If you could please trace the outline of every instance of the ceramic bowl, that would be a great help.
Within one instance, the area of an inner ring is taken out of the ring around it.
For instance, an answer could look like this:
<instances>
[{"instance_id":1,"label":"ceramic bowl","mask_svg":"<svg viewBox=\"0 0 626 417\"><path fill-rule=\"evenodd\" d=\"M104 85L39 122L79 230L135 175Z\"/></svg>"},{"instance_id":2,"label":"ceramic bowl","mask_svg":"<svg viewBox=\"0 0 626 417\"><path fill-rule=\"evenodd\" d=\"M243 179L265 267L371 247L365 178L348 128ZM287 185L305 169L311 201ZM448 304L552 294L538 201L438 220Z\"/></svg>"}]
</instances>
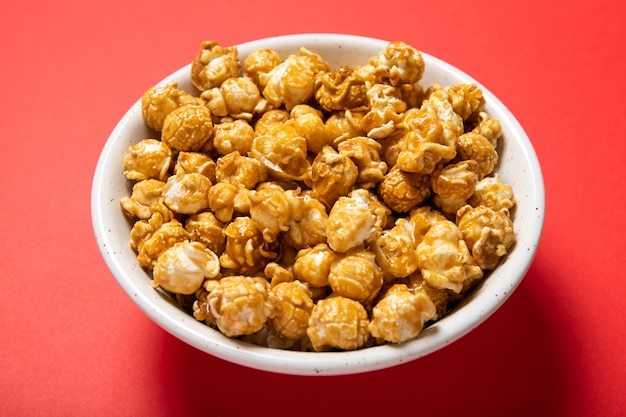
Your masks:
<instances>
[{"instance_id":1,"label":"ceramic bowl","mask_svg":"<svg viewBox=\"0 0 626 417\"><path fill-rule=\"evenodd\" d=\"M138 264L136 255L128 244L131 224L120 208L120 197L130 195L132 185L122 174L123 159L129 147L150 134L142 119L140 98L128 111L114 128L103 149L96 167L92 189L92 220L97 244L110 271L123 290L145 314L165 330L198 349L216 357L244 366L271 372L300 375L332 375L360 373L399 365L423 357L447 346L470 332L482 323L502 305L519 285L533 260L543 227L545 195L541 169L532 144L521 126L505 105L484 86L462 71L433 56L423 53L426 70L421 84L428 85L435 82L445 85L460 83L475 83L482 89L486 102L486 111L501 122L504 133L498 148L500 158L496 169L503 181L513 187L518 202L513 215L517 242L504 261L450 313L427 328L416 339L397 345L384 345L346 352L304 352L280 350L253 345L229 338L193 318L162 292L151 287L149 274ZM358 66L384 49L389 41L356 36L333 34L301 34L263 39L238 45L241 62L252 51L259 48L273 48L284 58L303 46L320 54L334 67L339 65ZM180 88L193 91L189 78L190 64L164 78L162 84L176 80Z\"/></svg>"}]
</instances>

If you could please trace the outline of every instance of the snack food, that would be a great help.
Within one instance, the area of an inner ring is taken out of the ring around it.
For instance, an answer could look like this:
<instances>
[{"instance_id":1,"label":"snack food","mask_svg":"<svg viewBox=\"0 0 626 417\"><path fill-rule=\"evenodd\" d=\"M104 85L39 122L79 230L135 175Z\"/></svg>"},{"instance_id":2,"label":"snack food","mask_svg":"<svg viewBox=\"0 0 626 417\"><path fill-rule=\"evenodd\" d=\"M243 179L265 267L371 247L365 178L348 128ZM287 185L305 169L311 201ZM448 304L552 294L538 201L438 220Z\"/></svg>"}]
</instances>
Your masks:
<instances>
[{"instance_id":1,"label":"snack food","mask_svg":"<svg viewBox=\"0 0 626 417\"><path fill-rule=\"evenodd\" d=\"M156 198L140 189L121 205L136 221L131 242L149 273L169 249L183 241L201 245L219 259L220 272L207 276L193 296L178 295L181 305L190 305L195 318L231 336L273 347L309 350L356 349L380 343L399 343L415 337L428 322L443 317L447 305L454 305L484 274L478 262L500 261L514 242L513 229L503 220L488 226L499 228L489 234L498 238L481 241L475 230L485 227L485 214L466 213L463 229L457 225L456 211L475 204L507 197L497 212L508 217L515 204L513 194L504 191L484 193L488 198L474 198L478 182L490 177L497 158L498 123L483 111L484 101L476 85L420 86L423 62L417 49L396 41L361 67L333 69L318 55L306 49L281 61L269 52L254 54L254 62L239 64L239 73L222 79L209 68L231 69L237 50L203 42L197 61L197 102L185 103L178 99L164 100L164 128L151 139L169 147L172 161L164 172L162 154L159 169L125 170L143 174L131 181L155 179L180 191L190 184L192 207L185 205L187 197L171 192ZM231 100L238 86L246 86L254 102ZM411 316L411 331L393 327L405 316L397 307ZM469 132L483 139L458 140ZM200 174L210 181L183 181ZM472 246L465 241L462 229L472 235ZM205 206L196 199L198 193L206 193ZM274 290L286 282L297 283L284 289ZM309 315L306 332L302 330L305 315ZM171 88L175 97L185 97Z\"/></svg>"}]
</instances>

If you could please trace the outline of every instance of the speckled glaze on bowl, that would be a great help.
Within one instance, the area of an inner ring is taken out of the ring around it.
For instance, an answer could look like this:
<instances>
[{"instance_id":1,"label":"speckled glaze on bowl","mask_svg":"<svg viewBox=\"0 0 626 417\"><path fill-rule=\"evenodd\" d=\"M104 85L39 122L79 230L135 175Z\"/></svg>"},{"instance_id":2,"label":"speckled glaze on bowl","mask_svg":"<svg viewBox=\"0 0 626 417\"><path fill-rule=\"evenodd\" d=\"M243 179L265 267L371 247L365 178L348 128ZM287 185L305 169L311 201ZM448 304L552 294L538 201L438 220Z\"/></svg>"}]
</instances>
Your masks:
<instances>
[{"instance_id":1,"label":"speckled glaze on bowl","mask_svg":"<svg viewBox=\"0 0 626 417\"><path fill-rule=\"evenodd\" d=\"M151 287L149 276L138 264L136 255L129 245L130 223L120 208L120 197L130 194L132 184L122 174L123 159L129 147L150 134L142 119L140 99L125 114L114 129L104 147L96 167L92 188L92 219L96 240L106 264L121 287L140 309L165 330L196 348L222 359L248 367L271 372L299 375L336 375L366 372L399 365L422 357L447 346L476 328L502 305L521 282L534 257L543 227L545 202L543 179L539 163L529 138L510 111L489 90L460 70L432 56L423 53L426 69L422 82L424 86L436 82L445 85L460 83L476 83L482 90L487 103L486 111L501 122L504 133L498 148L500 158L496 169L503 181L513 187L518 202L512 216L518 241L503 263L492 273L459 305L449 314L423 331L416 339L397 345L383 345L350 352L293 352L260 347L228 338L198 321L182 310L167 296ZM338 65L358 66L386 47L388 41L348 35L330 34L299 34L265 39L238 45L241 62L252 51L259 48L273 48L284 58L304 47L320 54L334 67ZM190 64L163 79L162 83L176 81L182 89L193 91L189 78Z\"/></svg>"}]
</instances>

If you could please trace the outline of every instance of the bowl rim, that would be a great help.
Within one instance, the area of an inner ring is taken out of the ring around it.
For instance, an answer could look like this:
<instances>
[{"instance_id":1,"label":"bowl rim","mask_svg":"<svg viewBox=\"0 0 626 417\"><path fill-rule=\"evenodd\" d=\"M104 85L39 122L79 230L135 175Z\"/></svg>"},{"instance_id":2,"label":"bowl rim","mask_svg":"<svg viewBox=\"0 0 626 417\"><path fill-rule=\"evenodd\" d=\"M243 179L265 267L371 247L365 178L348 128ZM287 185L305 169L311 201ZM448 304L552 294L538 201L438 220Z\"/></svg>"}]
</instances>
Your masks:
<instances>
[{"instance_id":1,"label":"bowl rim","mask_svg":"<svg viewBox=\"0 0 626 417\"><path fill-rule=\"evenodd\" d=\"M179 339L204 352L226 361L259 370L277 373L297 375L341 375L368 372L398 365L426 356L458 340L480 325L505 302L521 282L533 261L542 233L545 214L545 191L541 169L537 156L530 140L517 120L501 101L482 84L461 70L436 57L420 51L428 65L440 67L474 83L481 88L488 104L499 109L506 114L506 121L520 139L525 159L530 167L529 180L533 187L532 195L535 212L528 220L527 231L531 244L522 252L520 260L515 265L505 262L497 268L508 274L513 274L514 278L501 283L495 283L489 291L496 297L484 297L479 304L464 300L461 304L467 316L460 320L450 314L424 330L413 340L397 345L389 344L353 351L331 352L303 352L274 349L249 344L225 336L183 312L165 296L145 282L149 291L125 277L125 267L121 259L112 252L110 237L111 231L105 220L106 196L105 190L107 186L106 163L111 156L116 138L121 134L126 124L136 113L137 106L141 107L140 98L127 111L114 128L103 147L94 172L91 197L91 211L93 231L101 254L109 270L123 290L140 309L158 325ZM320 42L324 44L333 43L346 44L369 43L384 47L390 41L356 35L327 33L304 33L300 34L276 36L238 44L239 50L251 50L280 44L292 49ZM164 83L177 73L189 71L191 64L189 63L163 79L159 84Z\"/></svg>"}]
</instances>

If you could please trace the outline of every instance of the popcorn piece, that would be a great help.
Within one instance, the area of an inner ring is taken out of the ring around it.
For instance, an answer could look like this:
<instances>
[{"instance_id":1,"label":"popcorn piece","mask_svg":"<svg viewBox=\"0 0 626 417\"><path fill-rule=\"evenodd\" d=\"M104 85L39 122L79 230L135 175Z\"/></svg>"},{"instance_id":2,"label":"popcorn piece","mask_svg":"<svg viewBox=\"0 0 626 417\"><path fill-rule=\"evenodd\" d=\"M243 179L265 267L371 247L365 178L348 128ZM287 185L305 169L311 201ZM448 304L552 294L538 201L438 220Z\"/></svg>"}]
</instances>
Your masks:
<instances>
[{"instance_id":1,"label":"popcorn piece","mask_svg":"<svg viewBox=\"0 0 626 417\"><path fill-rule=\"evenodd\" d=\"M207 107L200 105L187 105L178 108L169 113L164 121L160 139L171 148L180 151L199 151L204 149L207 144L212 147L211 139L213 132L213 125L210 111Z\"/></svg>"},{"instance_id":2,"label":"popcorn piece","mask_svg":"<svg viewBox=\"0 0 626 417\"><path fill-rule=\"evenodd\" d=\"M214 126L213 143L214 149L222 155L226 155L233 152L237 152L242 155L247 155L251 149L255 134L252 126L244 120L236 120L231 122L222 122Z\"/></svg>"},{"instance_id":3,"label":"popcorn piece","mask_svg":"<svg viewBox=\"0 0 626 417\"><path fill-rule=\"evenodd\" d=\"M387 164L380 160L380 154L382 147L378 142L371 138L359 136L345 140L338 145L338 149L339 153L348 156L356 165L358 169L358 176L356 182L360 188L371 188L380 182L387 171Z\"/></svg>"},{"instance_id":4,"label":"popcorn piece","mask_svg":"<svg viewBox=\"0 0 626 417\"><path fill-rule=\"evenodd\" d=\"M419 261L414 240L414 229L410 221L405 218L399 218L396 222L394 227L383 231L374 242L371 249L375 255L376 262L381 268L386 275L395 278L399 278L407 276L413 273L419 267Z\"/></svg>"},{"instance_id":5,"label":"popcorn piece","mask_svg":"<svg viewBox=\"0 0 626 417\"><path fill-rule=\"evenodd\" d=\"M231 221L235 214L249 214L249 201L247 197L248 189L224 181L220 181L210 188L207 195L209 208L215 214L216 218L222 222L227 223Z\"/></svg>"},{"instance_id":6,"label":"popcorn piece","mask_svg":"<svg viewBox=\"0 0 626 417\"><path fill-rule=\"evenodd\" d=\"M515 242L515 235L512 221L509 217L507 208L496 211L485 206L479 206L475 208L466 205L457 212L457 224L477 264L484 270L492 270L496 268L499 263L501 258L506 255Z\"/></svg>"},{"instance_id":7,"label":"popcorn piece","mask_svg":"<svg viewBox=\"0 0 626 417\"><path fill-rule=\"evenodd\" d=\"M397 123L401 122L402 117L401 115L407 108L407 104L403 101L400 89L384 84L375 84L367 89L367 94L369 105L369 110L364 116L361 122L362 129L366 132L368 137L379 139L385 138L395 131Z\"/></svg>"},{"instance_id":8,"label":"popcorn piece","mask_svg":"<svg viewBox=\"0 0 626 417\"><path fill-rule=\"evenodd\" d=\"M259 87L264 87L266 84L261 84L260 79L262 76L266 79L266 74L270 73L273 69L281 63L281 59L279 55L275 50L268 48L263 48L252 51L244 61L242 66L244 75L251 78Z\"/></svg>"},{"instance_id":9,"label":"popcorn piece","mask_svg":"<svg viewBox=\"0 0 626 417\"><path fill-rule=\"evenodd\" d=\"M199 320L205 320L210 324L214 323L223 334L230 337L234 337L252 334L262 329L269 318L273 317L275 313L272 305L269 301L269 285L265 279L239 275L221 278L208 293L204 302L200 300L194 305L194 317Z\"/></svg>"},{"instance_id":10,"label":"popcorn piece","mask_svg":"<svg viewBox=\"0 0 626 417\"><path fill-rule=\"evenodd\" d=\"M330 144L331 139L323 119L319 111L308 105L303 104L294 106L289 115L293 121L293 125L299 135L305 138L307 150L314 153L319 153L323 147Z\"/></svg>"},{"instance_id":11,"label":"popcorn piece","mask_svg":"<svg viewBox=\"0 0 626 417\"><path fill-rule=\"evenodd\" d=\"M299 135L293 127L283 123L275 123L268 126L268 133L264 135L256 137L253 142L250 154L254 158L267 168L268 173L275 178L282 181L287 181L294 180L299 181L303 180L310 166L307 156L306 139Z\"/></svg>"},{"instance_id":12,"label":"popcorn piece","mask_svg":"<svg viewBox=\"0 0 626 417\"><path fill-rule=\"evenodd\" d=\"M382 287L383 281L383 270L375 263L375 254L365 249L357 248L350 251L330 266L330 270L328 278L329 285L336 294L345 297L358 301L364 304L371 302L376 296Z\"/></svg>"},{"instance_id":13,"label":"popcorn piece","mask_svg":"<svg viewBox=\"0 0 626 417\"><path fill-rule=\"evenodd\" d=\"M261 136L265 135L270 134L270 126L276 123L288 123L290 119L290 112L282 109L274 109L267 111L261 115L254 125L255 136Z\"/></svg>"},{"instance_id":14,"label":"popcorn piece","mask_svg":"<svg viewBox=\"0 0 626 417\"><path fill-rule=\"evenodd\" d=\"M387 205L393 210L399 213L406 213L426 200L431 195L430 177L426 174L406 172L394 165L389 172L384 176L378 188L378 194Z\"/></svg>"},{"instance_id":15,"label":"popcorn piece","mask_svg":"<svg viewBox=\"0 0 626 417\"><path fill-rule=\"evenodd\" d=\"M188 240L188 235L181 223L175 219L171 220L162 224L153 232L149 234L142 240L137 245L138 254L137 258L140 265L148 269L153 269L160 255L177 243Z\"/></svg>"},{"instance_id":16,"label":"popcorn piece","mask_svg":"<svg viewBox=\"0 0 626 417\"><path fill-rule=\"evenodd\" d=\"M492 144L483 136L475 132L469 132L459 136L457 142L457 156L459 160L475 160L478 164L478 176L479 180L490 174L493 170L498 160L498 154Z\"/></svg>"},{"instance_id":17,"label":"popcorn piece","mask_svg":"<svg viewBox=\"0 0 626 417\"><path fill-rule=\"evenodd\" d=\"M454 112L445 92L441 90L436 90L423 103L421 108L407 111L402 122L407 131L400 145L401 149L397 159L397 166L404 171L428 174L432 173L438 164L450 162L456 155L456 141L459 135L463 133L463 126L462 119Z\"/></svg>"},{"instance_id":18,"label":"popcorn piece","mask_svg":"<svg viewBox=\"0 0 626 417\"><path fill-rule=\"evenodd\" d=\"M324 204L312 196L310 192L301 192L298 190L289 190L285 192L290 205L290 215L287 230L283 231L282 238L285 243L297 249L311 247L326 241L326 229L328 217Z\"/></svg>"},{"instance_id":19,"label":"popcorn piece","mask_svg":"<svg viewBox=\"0 0 626 417\"><path fill-rule=\"evenodd\" d=\"M254 158L243 156L238 152L234 151L221 157L217 160L216 175L217 182L227 182L239 187L250 189L254 189L260 183L266 180L268 173L266 168L261 162Z\"/></svg>"},{"instance_id":20,"label":"popcorn piece","mask_svg":"<svg viewBox=\"0 0 626 417\"><path fill-rule=\"evenodd\" d=\"M456 213L457 210L467 203L467 201L474 193L478 179L479 164L473 160L468 160L450 164L433 172L430 179L432 189L435 193L434 200L435 204L439 207L446 213Z\"/></svg>"},{"instance_id":21,"label":"popcorn piece","mask_svg":"<svg viewBox=\"0 0 626 417\"><path fill-rule=\"evenodd\" d=\"M416 245L422 242L423 238L431 227L433 225L439 221L446 220L448 219L439 211L428 206L421 206L410 211L409 219L414 231L413 239Z\"/></svg>"},{"instance_id":22,"label":"popcorn piece","mask_svg":"<svg viewBox=\"0 0 626 417\"><path fill-rule=\"evenodd\" d=\"M298 252L293 267L294 278L307 283L313 287L324 287L328 285L328 279L331 265L339 259L338 255L325 243L321 243L312 247L303 249Z\"/></svg>"},{"instance_id":23,"label":"popcorn piece","mask_svg":"<svg viewBox=\"0 0 626 417\"><path fill-rule=\"evenodd\" d=\"M318 55L302 47L298 55L291 55L285 60L274 68L268 73L259 75L260 84L265 86L262 92L263 95L272 106L276 108L283 106L288 110L299 104L306 103L314 94L315 83L314 82L316 74L321 71L326 71L330 68L329 64Z\"/></svg>"},{"instance_id":24,"label":"popcorn piece","mask_svg":"<svg viewBox=\"0 0 626 417\"><path fill-rule=\"evenodd\" d=\"M290 267L288 270L288 268L276 262L268 262L263 271L265 276L270 282L270 287L273 288L281 283L288 282L293 282L294 280L293 274Z\"/></svg>"},{"instance_id":25,"label":"popcorn piece","mask_svg":"<svg viewBox=\"0 0 626 417\"><path fill-rule=\"evenodd\" d=\"M327 131L329 133L332 144L336 145L349 138L359 136L365 135L365 133L361 127L363 117L363 113L347 110L345 111L337 111L332 113L327 119L325 123Z\"/></svg>"},{"instance_id":26,"label":"popcorn piece","mask_svg":"<svg viewBox=\"0 0 626 417\"><path fill-rule=\"evenodd\" d=\"M288 231L291 215L291 204L284 190L280 187L267 187L256 191L250 191L248 195L250 202L250 216L260 230L266 242L275 242L280 232Z\"/></svg>"},{"instance_id":27,"label":"popcorn piece","mask_svg":"<svg viewBox=\"0 0 626 417\"><path fill-rule=\"evenodd\" d=\"M241 119L250 120L255 114L262 113L267 106L267 101L261 95L257 86L251 78L245 77L233 77L224 81L219 87L215 87L202 93L201 97L206 100L206 105L214 116L230 116L237 119Z\"/></svg>"},{"instance_id":28,"label":"popcorn piece","mask_svg":"<svg viewBox=\"0 0 626 417\"><path fill-rule=\"evenodd\" d=\"M516 202L513 189L510 185L502 183L498 174L496 174L492 177L487 177L478 182L475 192L468 201L472 206L476 207L483 205L495 211L499 211L503 209L511 210L515 206Z\"/></svg>"},{"instance_id":29,"label":"popcorn piece","mask_svg":"<svg viewBox=\"0 0 626 417\"><path fill-rule=\"evenodd\" d=\"M251 218L247 217L237 217L223 230L226 237L226 246L224 251L220 257L220 263L223 268L236 270L243 274L247 275L256 273L264 268L268 260L276 257L276 253L270 251L263 237L262 233Z\"/></svg>"},{"instance_id":30,"label":"popcorn piece","mask_svg":"<svg viewBox=\"0 0 626 417\"><path fill-rule=\"evenodd\" d=\"M164 143L155 139L144 139L129 148L129 152L125 155L123 163L124 167L123 173L128 179L139 181L149 179L156 179L161 181L165 181L168 175L168 171L172 162L172 150Z\"/></svg>"},{"instance_id":31,"label":"popcorn piece","mask_svg":"<svg viewBox=\"0 0 626 417\"><path fill-rule=\"evenodd\" d=\"M369 337L368 327L369 323L368 315L361 303L341 296L335 296L318 301L312 310L307 329L307 334L316 352L333 348L344 350L356 350L365 344Z\"/></svg>"},{"instance_id":32,"label":"popcorn piece","mask_svg":"<svg viewBox=\"0 0 626 417\"><path fill-rule=\"evenodd\" d=\"M216 164L214 160L204 153L194 152L179 152L176 161L174 168L174 175L183 174L198 173L208 178L212 183L216 181Z\"/></svg>"},{"instance_id":33,"label":"popcorn piece","mask_svg":"<svg viewBox=\"0 0 626 417\"><path fill-rule=\"evenodd\" d=\"M309 184L318 197L326 206L331 207L339 197L347 194L352 188L358 177L359 171L357 165L347 156L338 152L332 146L325 146L312 162L310 175Z\"/></svg>"},{"instance_id":34,"label":"popcorn piece","mask_svg":"<svg viewBox=\"0 0 626 417\"><path fill-rule=\"evenodd\" d=\"M169 177L163 190L163 195L164 203L174 212L182 214L195 214L209 207L209 203L207 197L208 192L211 187L211 182L207 177L201 174L195 173L187 174L181 173Z\"/></svg>"},{"instance_id":35,"label":"popcorn piece","mask_svg":"<svg viewBox=\"0 0 626 417\"><path fill-rule=\"evenodd\" d=\"M435 313L431 320L437 320L441 318L446 314L450 297L450 292L447 290L433 287L424 280L419 270L417 271L401 281L400 283L405 283L409 290L410 291L416 294L422 294L428 298L432 302L435 307Z\"/></svg>"},{"instance_id":36,"label":"popcorn piece","mask_svg":"<svg viewBox=\"0 0 626 417\"><path fill-rule=\"evenodd\" d=\"M480 134L486 138L493 146L495 149L497 146L498 140L502 135L502 129L500 121L496 119L491 117L488 113L484 112L480 112L478 118L477 124L472 131L476 133Z\"/></svg>"},{"instance_id":37,"label":"popcorn piece","mask_svg":"<svg viewBox=\"0 0 626 417\"><path fill-rule=\"evenodd\" d=\"M194 86L201 91L208 90L215 87L219 87L223 82L229 78L239 76L240 70L238 55L238 49L235 47L222 47L215 41L203 41L201 46L191 66L191 80Z\"/></svg>"},{"instance_id":38,"label":"popcorn piece","mask_svg":"<svg viewBox=\"0 0 626 417\"><path fill-rule=\"evenodd\" d=\"M341 196L333 206L329 214L326 230L328 244L333 250L344 253L351 249L368 242L381 232L391 213L389 209L385 209L374 195L364 189L353 190L348 196Z\"/></svg>"},{"instance_id":39,"label":"popcorn piece","mask_svg":"<svg viewBox=\"0 0 626 417\"><path fill-rule=\"evenodd\" d=\"M201 286L205 278L214 278L218 276L220 271L219 261L217 255L198 242L183 241L175 244L160 255L157 260L153 270L153 277L152 286L156 288L160 287L168 291L179 294L194 294Z\"/></svg>"},{"instance_id":40,"label":"popcorn piece","mask_svg":"<svg viewBox=\"0 0 626 417\"><path fill-rule=\"evenodd\" d=\"M395 86L401 84L413 84L418 82L424 73L425 65L423 58L420 52L411 46L401 41L395 41L388 44L386 48L374 57L370 58L370 63L374 68L374 75L377 82L388 84Z\"/></svg>"},{"instance_id":41,"label":"popcorn piece","mask_svg":"<svg viewBox=\"0 0 626 417\"><path fill-rule=\"evenodd\" d=\"M282 337L293 340L297 340L306 336L309 319L314 306L311 296L311 292L306 285L298 281L291 282L283 282L273 287L269 294L269 299L273 306L276 312L275 316L269 320L270 327L278 333Z\"/></svg>"},{"instance_id":42,"label":"popcorn piece","mask_svg":"<svg viewBox=\"0 0 626 417\"><path fill-rule=\"evenodd\" d=\"M476 84L453 84L455 85L446 86L444 89L453 108L455 113L461 117L463 121L472 120L477 118L479 113L484 109L485 101L481 90Z\"/></svg>"},{"instance_id":43,"label":"popcorn piece","mask_svg":"<svg viewBox=\"0 0 626 417\"><path fill-rule=\"evenodd\" d=\"M186 221L184 226L189 235L190 239L202 243L206 248L219 255L224 251L225 245L225 236L223 230L224 224L218 220L216 216L211 211L205 211L190 216Z\"/></svg>"},{"instance_id":44,"label":"popcorn piece","mask_svg":"<svg viewBox=\"0 0 626 417\"><path fill-rule=\"evenodd\" d=\"M141 103L143 119L147 126L157 131L161 131L166 116L177 108L186 105L195 105L202 104L200 99L178 88L178 83L172 82L164 86L154 86L148 89L142 96Z\"/></svg>"},{"instance_id":45,"label":"popcorn piece","mask_svg":"<svg viewBox=\"0 0 626 417\"><path fill-rule=\"evenodd\" d=\"M165 186L164 182L154 179L150 179L146 180L140 181L133 185L131 197L125 196L120 199L121 206L127 213L140 219L148 219L152 214L150 206L160 200L162 192Z\"/></svg>"},{"instance_id":46,"label":"popcorn piece","mask_svg":"<svg viewBox=\"0 0 626 417\"><path fill-rule=\"evenodd\" d=\"M140 244L165 223L173 219L174 215L172 211L159 200L159 201L150 205L149 209L151 213L150 217L144 220L138 220L133 225L130 232L130 247L137 252Z\"/></svg>"},{"instance_id":47,"label":"popcorn piece","mask_svg":"<svg viewBox=\"0 0 626 417\"><path fill-rule=\"evenodd\" d=\"M464 288L465 281L473 281L482 278L483 273L472 257L458 227L453 222L447 220L437 222L430 228L417 248L420 269L424 280L435 288L448 289L457 294Z\"/></svg>"},{"instance_id":48,"label":"popcorn piece","mask_svg":"<svg viewBox=\"0 0 626 417\"><path fill-rule=\"evenodd\" d=\"M436 315L436 310L435 306L427 296L421 293L411 293L405 284L394 284L372 310L372 319L368 326L371 335L375 337L391 343L401 343L412 339L418 335L422 330L425 323L432 319Z\"/></svg>"},{"instance_id":49,"label":"popcorn piece","mask_svg":"<svg viewBox=\"0 0 626 417\"><path fill-rule=\"evenodd\" d=\"M329 72L321 72L315 79L315 97L322 109L328 112L339 110L349 110L362 109L367 106L367 87L364 80L352 68L345 66L340 66Z\"/></svg>"}]
</instances>

